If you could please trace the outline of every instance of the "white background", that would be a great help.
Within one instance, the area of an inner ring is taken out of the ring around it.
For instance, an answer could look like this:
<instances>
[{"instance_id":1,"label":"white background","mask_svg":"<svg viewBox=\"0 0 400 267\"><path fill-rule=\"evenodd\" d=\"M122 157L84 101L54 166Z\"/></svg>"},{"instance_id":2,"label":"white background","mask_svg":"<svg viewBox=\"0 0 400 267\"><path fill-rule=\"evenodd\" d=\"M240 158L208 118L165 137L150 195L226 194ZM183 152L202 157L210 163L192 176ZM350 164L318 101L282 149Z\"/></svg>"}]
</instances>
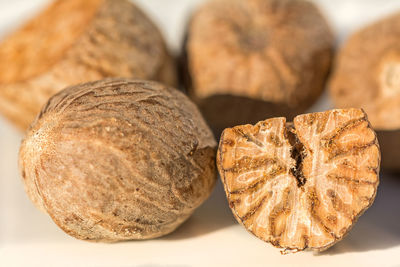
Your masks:
<instances>
[{"instance_id":1,"label":"white background","mask_svg":"<svg viewBox=\"0 0 400 267\"><path fill-rule=\"evenodd\" d=\"M146 267L177 266L338 266L400 266L400 177L387 174L381 175L381 183L375 203L361 218L347 237L328 251L318 254L310 252L281 256L278 250L254 237L235 222L228 207L219 182L211 198L202 205L188 221L175 232L163 238L146 241L135 241L112 244L98 244L76 240L63 233L51 220L48 216L35 209L24 193L17 169L17 155L22 135L7 122L0 117L0 266L137 266ZM368 23L387 14L400 9L400 0L315 0L326 14L337 34L338 44L342 43L351 32ZM136 2L152 17L162 30L171 49L178 51L187 19L191 11L201 0L142 0ZM0 0L0 37L16 28L46 4L49 0ZM311 110L316 111L331 107L326 93Z\"/></svg>"}]
</instances>

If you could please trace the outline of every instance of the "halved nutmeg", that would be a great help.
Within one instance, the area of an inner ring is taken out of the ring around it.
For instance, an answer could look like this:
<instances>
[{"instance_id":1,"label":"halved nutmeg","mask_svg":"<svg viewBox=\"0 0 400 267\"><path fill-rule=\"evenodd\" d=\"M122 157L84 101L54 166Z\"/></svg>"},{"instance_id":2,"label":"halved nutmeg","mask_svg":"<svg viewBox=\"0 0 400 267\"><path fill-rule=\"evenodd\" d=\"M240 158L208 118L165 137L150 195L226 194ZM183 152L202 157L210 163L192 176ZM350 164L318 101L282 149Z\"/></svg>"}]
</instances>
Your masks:
<instances>
[{"instance_id":1,"label":"halved nutmeg","mask_svg":"<svg viewBox=\"0 0 400 267\"><path fill-rule=\"evenodd\" d=\"M283 249L287 252L309 249L320 251L331 246L343 238L362 213L373 203L379 181L380 153L376 135L368 122L366 114L360 109L341 109L296 116L293 123L287 123L285 118L274 118L259 122L255 125L244 125L225 129L221 137L217 158L219 171L223 182L229 203L235 217L249 231L259 238Z\"/></svg>"}]
</instances>

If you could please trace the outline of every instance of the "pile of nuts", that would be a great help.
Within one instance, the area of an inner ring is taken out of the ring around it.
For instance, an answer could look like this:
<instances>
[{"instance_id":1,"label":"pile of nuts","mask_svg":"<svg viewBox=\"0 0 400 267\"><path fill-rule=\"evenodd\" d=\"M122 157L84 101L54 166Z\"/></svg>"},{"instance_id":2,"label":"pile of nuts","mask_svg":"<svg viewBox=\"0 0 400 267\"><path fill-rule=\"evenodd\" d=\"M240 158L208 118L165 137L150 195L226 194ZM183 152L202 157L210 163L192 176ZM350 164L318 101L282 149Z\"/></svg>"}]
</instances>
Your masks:
<instances>
[{"instance_id":1,"label":"pile of nuts","mask_svg":"<svg viewBox=\"0 0 400 267\"><path fill-rule=\"evenodd\" d=\"M373 204L378 187L381 153L383 168L399 171L400 131L400 53L399 46L400 14L393 15L354 34L339 52L334 66L334 35L326 20L315 4L302 0L209 0L193 14L189 23L179 65L168 50L160 32L144 12L127 0L57 0L44 11L0 43L0 112L26 134L20 148L19 165L26 192L34 204L68 234L82 240L110 242L127 240L156 238L173 232L210 196L215 184L218 170L233 215L249 232L281 249L283 253L310 250L323 251L342 239L365 210ZM328 83L337 109L300 115L316 101ZM187 94L173 88L181 85Z\"/></svg>"}]
</instances>

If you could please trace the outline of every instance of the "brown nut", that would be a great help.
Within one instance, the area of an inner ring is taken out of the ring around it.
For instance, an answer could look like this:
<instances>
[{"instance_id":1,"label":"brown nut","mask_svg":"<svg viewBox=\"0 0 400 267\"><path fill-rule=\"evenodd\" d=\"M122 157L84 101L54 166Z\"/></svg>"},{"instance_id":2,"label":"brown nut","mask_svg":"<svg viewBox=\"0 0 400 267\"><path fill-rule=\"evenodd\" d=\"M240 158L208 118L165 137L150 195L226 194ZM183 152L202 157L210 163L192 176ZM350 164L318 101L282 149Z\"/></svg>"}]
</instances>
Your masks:
<instances>
[{"instance_id":1,"label":"brown nut","mask_svg":"<svg viewBox=\"0 0 400 267\"><path fill-rule=\"evenodd\" d=\"M341 49L338 55L336 64L330 85L330 91L336 107L342 108L355 107L363 108L368 114L372 125L377 132L380 143L382 154L382 167L387 169L396 170L400 170L400 58L400 13L387 17L353 34Z\"/></svg>"},{"instance_id":2,"label":"brown nut","mask_svg":"<svg viewBox=\"0 0 400 267\"><path fill-rule=\"evenodd\" d=\"M53 96L44 107L29 131L21 146L20 153L20 167L27 194L38 207L49 214L56 224L67 233L79 239L98 241L111 241L154 238L170 233L191 215L195 209L208 197L213 188L216 178L215 155L216 141L195 105L182 93L154 82L123 79L110 79L80 85L68 88Z\"/></svg>"},{"instance_id":3,"label":"brown nut","mask_svg":"<svg viewBox=\"0 0 400 267\"><path fill-rule=\"evenodd\" d=\"M365 113L359 109L343 109L296 116L293 123L286 123L286 118L274 118L259 122L255 125L245 125L227 129L222 133L217 158L217 164L230 206L235 217L249 231L259 238L289 252L300 251L307 249L321 251L331 246L343 238L358 218L373 202L377 191L380 154L375 132L371 129Z\"/></svg>"},{"instance_id":4,"label":"brown nut","mask_svg":"<svg viewBox=\"0 0 400 267\"><path fill-rule=\"evenodd\" d=\"M159 31L146 15L133 4L126 0L58 0L53 3L44 11L33 19L18 31L12 34L0 44L0 112L22 130L26 130L48 98L62 89L73 84L101 79L107 77L129 77L150 80L158 80L173 86L176 82L176 75L173 61L167 50L163 39Z\"/></svg>"},{"instance_id":5,"label":"brown nut","mask_svg":"<svg viewBox=\"0 0 400 267\"><path fill-rule=\"evenodd\" d=\"M187 82L191 95L199 105L206 119L217 134L226 127L246 123L254 123L267 117L284 114L291 117L309 107L322 92L331 64L334 43L332 32L317 7L312 2L293 0L214 0L207 3L194 14L190 22L185 47L185 62L188 74Z\"/></svg>"}]
</instances>

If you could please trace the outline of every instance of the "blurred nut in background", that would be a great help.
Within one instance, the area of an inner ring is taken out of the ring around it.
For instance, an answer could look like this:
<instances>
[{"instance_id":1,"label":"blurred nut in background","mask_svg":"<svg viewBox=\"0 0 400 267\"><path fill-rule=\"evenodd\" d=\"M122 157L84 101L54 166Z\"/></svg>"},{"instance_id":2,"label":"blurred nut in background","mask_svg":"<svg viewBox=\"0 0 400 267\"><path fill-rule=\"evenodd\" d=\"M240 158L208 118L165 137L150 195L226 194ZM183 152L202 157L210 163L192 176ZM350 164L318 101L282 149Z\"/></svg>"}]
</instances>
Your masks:
<instances>
[{"instance_id":1,"label":"blurred nut in background","mask_svg":"<svg viewBox=\"0 0 400 267\"><path fill-rule=\"evenodd\" d=\"M163 39L159 31L146 15L134 5L126 0L58 0L16 32L7 37L0 45L0 111L19 128L23 130L27 128L48 98L65 87L77 83L114 76L156 80L172 85L176 83L176 75L173 61L168 53Z\"/></svg>"},{"instance_id":2,"label":"blurred nut in background","mask_svg":"<svg viewBox=\"0 0 400 267\"><path fill-rule=\"evenodd\" d=\"M197 102L206 118L217 135L225 128L240 124L256 122L272 116L287 116L290 120L297 113L302 112L314 102L323 90L331 64L334 42L332 32L325 19L315 5L309 1L287 0L212 0L196 11L190 22L184 50L185 67L187 72L186 83L189 88L191 97Z\"/></svg>"},{"instance_id":3,"label":"blurred nut in background","mask_svg":"<svg viewBox=\"0 0 400 267\"><path fill-rule=\"evenodd\" d=\"M67 88L51 98L29 130L20 150L20 167L27 194L37 207L49 214L56 224L67 233L79 239L98 241L111 241L154 238L170 233L190 216L193 212L210 194L214 186L216 178L215 153L217 144L212 134L195 105L179 91L154 82L122 79L110 79Z\"/></svg>"},{"instance_id":4,"label":"blurred nut in background","mask_svg":"<svg viewBox=\"0 0 400 267\"><path fill-rule=\"evenodd\" d=\"M382 167L391 170L400 170L400 13L388 17L383 19L353 34L345 44L338 55L336 64L330 86L330 92L336 106L341 108L354 107L362 107L367 113L371 123L377 132L382 154Z\"/></svg>"}]
</instances>

